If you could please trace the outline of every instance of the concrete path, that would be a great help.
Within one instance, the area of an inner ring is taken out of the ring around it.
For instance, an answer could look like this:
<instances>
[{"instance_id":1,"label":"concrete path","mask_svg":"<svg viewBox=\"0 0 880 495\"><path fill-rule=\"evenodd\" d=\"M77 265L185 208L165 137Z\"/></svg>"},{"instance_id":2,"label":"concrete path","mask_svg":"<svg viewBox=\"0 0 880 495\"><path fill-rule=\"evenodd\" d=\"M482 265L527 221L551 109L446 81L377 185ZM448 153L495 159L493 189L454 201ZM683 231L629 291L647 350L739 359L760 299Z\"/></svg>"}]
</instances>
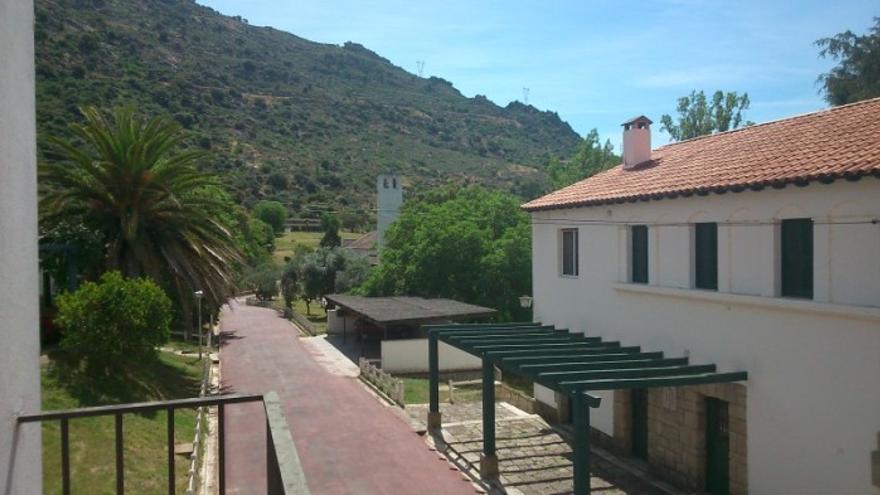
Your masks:
<instances>
[{"instance_id":1,"label":"concrete path","mask_svg":"<svg viewBox=\"0 0 880 495\"><path fill-rule=\"evenodd\" d=\"M296 330L271 309L251 307L234 302L231 308L225 308L221 317L222 344L220 353L222 389L224 393L263 393L273 390L278 393L297 448L311 493L316 495L329 494L474 494L476 489L441 456L431 451L421 437L414 432L403 419L384 406L353 378L327 372L300 342ZM265 421L261 404L228 405L226 416L226 479L228 493L249 494L265 493Z\"/></svg>"}]
</instances>

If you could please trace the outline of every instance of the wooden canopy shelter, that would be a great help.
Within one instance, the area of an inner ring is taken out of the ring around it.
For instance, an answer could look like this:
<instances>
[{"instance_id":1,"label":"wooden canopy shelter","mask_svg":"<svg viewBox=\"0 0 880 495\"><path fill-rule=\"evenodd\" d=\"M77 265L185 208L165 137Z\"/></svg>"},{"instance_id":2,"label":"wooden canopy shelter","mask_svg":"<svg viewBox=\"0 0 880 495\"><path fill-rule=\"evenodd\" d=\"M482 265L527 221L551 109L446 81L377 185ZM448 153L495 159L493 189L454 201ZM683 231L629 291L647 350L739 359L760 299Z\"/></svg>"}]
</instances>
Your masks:
<instances>
[{"instance_id":1,"label":"wooden canopy shelter","mask_svg":"<svg viewBox=\"0 0 880 495\"><path fill-rule=\"evenodd\" d=\"M747 379L746 371L718 372L714 364L690 364L688 357L667 357L661 352L644 352L637 346L622 346L620 342L604 340L537 323L509 323L505 324L471 324L427 325L423 327L429 335L429 365L430 373L428 425L432 430L441 428L439 405L439 342L443 342L482 359L482 400L483 446L480 469L482 477L498 476L498 462L495 450L494 368L529 377L535 382L569 396L571 400L574 432L574 494L590 493L590 445L589 441L590 409L600 406L600 398L588 393L594 390L664 387L743 381Z\"/></svg>"},{"instance_id":2,"label":"wooden canopy shelter","mask_svg":"<svg viewBox=\"0 0 880 495\"><path fill-rule=\"evenodd\" d=\"M449 299L435 298L429 299L418 297L366 297L336 294L324 296L330 305L341 308L347 312L355 315L381 327L386 327L390 325L411 324L419 325L426 322L451 321L473 318L486 317L496 314L496 310Z\"/></svg>"}]
</instances>

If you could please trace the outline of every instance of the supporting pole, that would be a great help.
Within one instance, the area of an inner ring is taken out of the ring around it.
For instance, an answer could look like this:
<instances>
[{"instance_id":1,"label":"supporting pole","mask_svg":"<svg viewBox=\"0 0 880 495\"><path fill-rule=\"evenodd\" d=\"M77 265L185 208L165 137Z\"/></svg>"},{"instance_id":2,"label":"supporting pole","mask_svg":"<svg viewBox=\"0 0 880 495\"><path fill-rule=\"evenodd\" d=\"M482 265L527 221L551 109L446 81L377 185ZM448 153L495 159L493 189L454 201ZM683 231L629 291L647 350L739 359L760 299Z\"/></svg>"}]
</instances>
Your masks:
<instances>
[{"instance_id":1,"label":"supporting pole","mask_svg":"<svg viewBox=\"0 0 880 495\"><path fill-rule=\"evenodd\" d=\"M429 409L427 421L429 429L440 429L442 424L439 406L439 363L438 340L436 335L429 334L429 347L428 351L429 369Z\"/></svg>"},{"instance_id":2,"label":"supporting pole","mask_svg":"<svg viewBox=\"0 0 880 495\"><path fill-rule=\"evenodd\" d=\"M574 435L574 462L573 466L574 476L574 495L588 495L591 491L590 480L590 409L585 400L584 392L575 392L571 395Z\"/></svg>"},{"instance_id":3,"label":"supporting pole","mask_svg":"<svg viewBox=\"0 0 880 495\"><path fill-rule=\"evenodd\" d=\"M494 367L490 359L484 356L482 360L482 408L483 430L483 450L480 460L480 474L482 479L493 479L498 477L499 472L496 452L495 423L495 408Z\"/></svg>"},{"instance_id":4,"label":"supporting pole","mask_svg":"<svg viewBox=\"0 0 880 495\"><path fill-rule=\"evenodd\" d=\"M199 352L198 356L200 361L202 360L203 346L203 327L202 323L201 302L201 296L198 299L198 325L199 347Z\"/></svg>"}]
</instances>

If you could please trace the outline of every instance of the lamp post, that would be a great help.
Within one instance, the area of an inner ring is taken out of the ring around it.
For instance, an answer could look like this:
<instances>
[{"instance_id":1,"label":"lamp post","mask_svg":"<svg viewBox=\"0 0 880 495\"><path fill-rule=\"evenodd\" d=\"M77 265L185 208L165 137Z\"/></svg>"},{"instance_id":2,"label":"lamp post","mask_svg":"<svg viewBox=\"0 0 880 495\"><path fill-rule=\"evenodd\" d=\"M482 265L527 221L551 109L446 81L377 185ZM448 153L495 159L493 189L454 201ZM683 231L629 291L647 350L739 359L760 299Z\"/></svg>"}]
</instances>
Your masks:
<instances>
[{"instance_id":1,"label":"lamp post","mask_svg":"<svg viewBox=\"0 0 880 495\"><path fill-rule=\"evenodd\" d=\"M519 296L519 300L521 308L528 310L532 307L533 303L533 297L528 295ZM534 320L533 316L529 318L529 322Z\"/></svg>"},{"instance_id":2,"label":"lamp post","mask_svg":"<svg viewBox=\"0 0 880 495\"><path fill-rule=\"evenodd\" d=\"M203 337L202 326L201 303L203 295L203 290L198 290L193 293L197 301L198 315L198 325L199 347L199 360L203 359L202 358L202 353Z\"/></svg>"}]
</instances>

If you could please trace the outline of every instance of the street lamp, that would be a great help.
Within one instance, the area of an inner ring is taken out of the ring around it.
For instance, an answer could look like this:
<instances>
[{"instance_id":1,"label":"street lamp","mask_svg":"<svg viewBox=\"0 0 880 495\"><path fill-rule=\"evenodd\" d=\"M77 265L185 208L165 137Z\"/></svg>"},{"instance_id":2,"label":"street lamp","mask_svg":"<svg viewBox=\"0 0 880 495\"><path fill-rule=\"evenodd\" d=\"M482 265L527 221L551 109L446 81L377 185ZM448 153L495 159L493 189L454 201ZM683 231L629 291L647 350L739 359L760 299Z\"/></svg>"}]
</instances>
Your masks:
<instances>
[{"instance_id":1,"label":"street lamp","mask_svg":"<svg viewBox=\"0 0 880 495\"><path fill-rule=\"evenodd\" d=\"M519 297L520 306L525 309L531 308L533 303L533 297L531 296L525 295Z\"/></svg>"},{"instance_id":2,"label":"street lamp","mask_svg":"<svg viewBox=\"0 0 880 495\"><path fill-rule=\"evenodd\" d=\"M199 360L203 359L202 358L202 353L203 337L202 326L201 303L204 294L202 290L198 290L193 293L197 301L198 315L198 325L199 347Z\"/></svg>"}]
</instances>

